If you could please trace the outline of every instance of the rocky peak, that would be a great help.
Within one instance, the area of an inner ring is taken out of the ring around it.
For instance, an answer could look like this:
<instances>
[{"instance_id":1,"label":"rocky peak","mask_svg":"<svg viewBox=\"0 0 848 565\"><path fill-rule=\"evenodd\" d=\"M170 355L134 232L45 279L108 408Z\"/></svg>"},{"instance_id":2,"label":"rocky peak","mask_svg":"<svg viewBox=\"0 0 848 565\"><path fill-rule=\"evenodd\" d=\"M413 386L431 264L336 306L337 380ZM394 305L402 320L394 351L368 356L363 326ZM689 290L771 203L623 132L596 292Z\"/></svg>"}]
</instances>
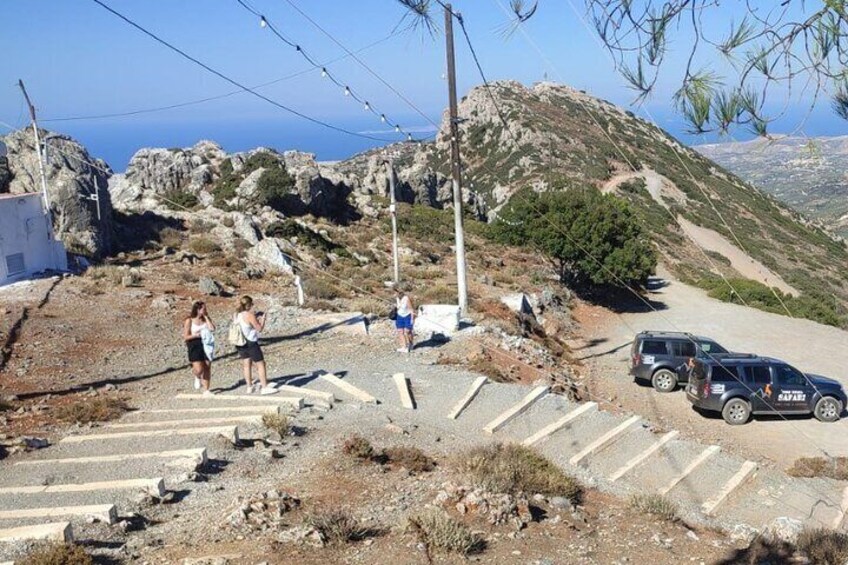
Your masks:
<instances>
[{"instance_id":1,"label":"rocky peak","mask_svg":"<svg viewBox=\"0 0 848 565\"><path fill-rule=\"evenodd\" d=\"M54 219L54 229L69 251L95 256L100 256L109 252L112 242L111 216L112 208L108 186L112 171L104 161L92 157L82 145L68 136L43 130L39 130L46 149L46 171L48 192ZM0 182L0 192L25 193L41 191L38 156L31 130L23 129L8 134L4 139L8 152L8 161L5 188Z\"/></svg>"}]
</instances>

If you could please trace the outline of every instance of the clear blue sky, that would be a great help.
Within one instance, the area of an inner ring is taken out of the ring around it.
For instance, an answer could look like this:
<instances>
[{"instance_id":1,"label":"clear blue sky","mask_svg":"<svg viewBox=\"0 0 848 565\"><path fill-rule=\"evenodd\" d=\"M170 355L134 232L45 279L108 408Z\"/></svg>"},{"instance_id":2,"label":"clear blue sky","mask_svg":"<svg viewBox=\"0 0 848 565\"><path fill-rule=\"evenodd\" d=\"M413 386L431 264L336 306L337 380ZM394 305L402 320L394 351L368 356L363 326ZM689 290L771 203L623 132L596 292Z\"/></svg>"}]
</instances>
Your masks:
<instances>
[{"instance_id":1,"label":"clear blue sky","mask_svg":"<svg viewBox=\"0 0 848 565\"><path fill-rule=\"evenodd\" d=\"M235 87L181 58L88 0L3 0L0 24L0 47L4 60L0 68L0 120L19 127L28 122L16 81L22 77L44 119L128 111L185 102L229 92ZM45 127L73 135L87 145L92 154L105 159L119 171L132 153L141 146L187 146L202 138L216 139L230 151L265 145L314 151L322 158L340 158L367 147L370 143L310 125L243 92L227 98L187 107L117 119L44 123ZM490 79L512 78L528 84L542 79L544 75L626 106L633 98L595 38L575 14L569 0L542 0L536 16L526 24L526 30L549 59L549 65L519 32L506 41L497 31L508 19L499 6L507 0L454 0L454 7L462 12ZM278 40L234 0L104 0L110 6L222 72L245 84L255 85L311 68L295 51ZM437 123L446 101L443 40L408 31L361 53L360 57ZM356 50L389 35L405 12L396 0L292 0L349 48ZM314 70L261 90L263 94L307 114L355 131L380 130L386 127ZM426 128L429 123L349 58L327 66L332 72L391 118L409 128ZM250 0L283 33L321 62L344 54L283 0ZM667 79L646 106L664 128L681 135L681 120L668 110L675 75L673 55ZM460 36L456 37L460 96L480 81ZM841 133L845 126L824 108L816 112L804 128L809 135ZM729 20L715 19L714 25L729 26ZM582 0L572 0L582 10Z\"/></svg>"}]
</instances>

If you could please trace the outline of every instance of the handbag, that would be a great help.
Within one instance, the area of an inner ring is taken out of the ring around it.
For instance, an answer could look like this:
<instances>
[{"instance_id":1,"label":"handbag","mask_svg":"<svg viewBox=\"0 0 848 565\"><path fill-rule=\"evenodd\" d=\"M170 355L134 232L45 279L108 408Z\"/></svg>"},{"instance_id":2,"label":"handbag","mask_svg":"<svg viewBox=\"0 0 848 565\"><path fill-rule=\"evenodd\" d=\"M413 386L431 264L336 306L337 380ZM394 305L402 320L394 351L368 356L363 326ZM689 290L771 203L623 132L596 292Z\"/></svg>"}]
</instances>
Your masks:
<instances>
[{"instance_id":1,"label":"handbag","mask_svg":"<svg viewBox=\"0 0 848 565\"><path fill-rule=\"evenodd\" d=\"M241 328L241 325L238 320L237 316L233 318L229 328L228 339L230 344L236 347L242 347L246 345L247 341Z\"/></svg>"},{"instance_id":2,"label":"handbag","mask_svg":"<svg viewBox=\"0 0 848 565\"><path fill-rule=\"evenodd\" d=\"M393 307L390 312L388 316L388 318L392 321L396 321L398 317L398 311L397 307Z\"/></svg>"}]
</instances>

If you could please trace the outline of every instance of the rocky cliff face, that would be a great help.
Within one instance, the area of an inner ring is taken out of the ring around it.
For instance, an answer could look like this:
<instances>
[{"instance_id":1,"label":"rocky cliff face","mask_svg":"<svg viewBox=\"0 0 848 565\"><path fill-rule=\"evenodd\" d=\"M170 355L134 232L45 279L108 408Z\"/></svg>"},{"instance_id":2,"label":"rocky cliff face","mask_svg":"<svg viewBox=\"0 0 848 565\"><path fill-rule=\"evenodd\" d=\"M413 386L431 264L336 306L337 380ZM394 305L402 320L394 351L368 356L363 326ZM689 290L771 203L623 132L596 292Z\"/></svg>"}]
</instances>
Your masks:
<instances>
[{"instance_id":1,"label":"rocky cliff face","mask_svg":"<svg viewBox=\"0 0 848 565\"><path fill-rule=\"evenodd\" d=\"M47 160L46 169L49 198L54 219L54 228L68 250L97 257L109 253L112 243L112 209L108 185L109 177L113 174L107 164L90 156L84 147L70 137L41 130L42 139L47 149ZM27 129L11 133L3 138L9 152L6 172L0 171L0 192L20 193L41 192L41 184L38 166L38 157L31 131Z\"/></svg>"}]
</instances>

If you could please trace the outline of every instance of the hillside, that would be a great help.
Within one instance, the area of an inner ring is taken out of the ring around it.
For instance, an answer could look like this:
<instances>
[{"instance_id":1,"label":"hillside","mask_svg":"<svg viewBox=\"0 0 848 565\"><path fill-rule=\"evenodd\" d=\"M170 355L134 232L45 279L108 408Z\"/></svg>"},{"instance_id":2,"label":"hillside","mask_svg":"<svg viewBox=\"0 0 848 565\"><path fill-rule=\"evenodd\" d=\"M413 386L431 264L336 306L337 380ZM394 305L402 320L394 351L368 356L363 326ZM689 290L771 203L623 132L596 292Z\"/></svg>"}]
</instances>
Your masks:
<instances>
[{"instance_id":1,"label":"hillside","mask_svg":"<svg viewBox=\"0 0 848 565\"><path fill-rule=\"evenodd\" d=\"M466 186L471 184L490 211L499 209L517 189L530 186L540 190L589 184L615 193L633 203L654 238L664 263L680 278L707 288L716 288L721 280L710 271L722 271L726 276L752 280L778 287L787 295L799 295L804 303L798 311L828 300L843 316L848 297L844 266L848 261L846 246L796 212L696 152L685 147L662 130L609 103L564 86L541 82L529 89L515 82L494 83L491 90L512 133L505 132L485 88L474 88L461 102L462 146L466 170ZM433 170L447 174L447 141L444 125L434 144L423 149Z\"/></svg>"},{"instance_id":2,"label":"hillside","mask_svg":"<svg viewBox=\"0 0 848 565\"><path fill-rule=\"evenodd\" d=\"M753 141L706 144L694 148L700 152L751 183L772 194L795 209L821 221L835 232L843 237L848 237L848 162L844 159L848 153L848 136L812 138L785 136L772 139L757 139Z\"/></svg>"}]
</instances>

